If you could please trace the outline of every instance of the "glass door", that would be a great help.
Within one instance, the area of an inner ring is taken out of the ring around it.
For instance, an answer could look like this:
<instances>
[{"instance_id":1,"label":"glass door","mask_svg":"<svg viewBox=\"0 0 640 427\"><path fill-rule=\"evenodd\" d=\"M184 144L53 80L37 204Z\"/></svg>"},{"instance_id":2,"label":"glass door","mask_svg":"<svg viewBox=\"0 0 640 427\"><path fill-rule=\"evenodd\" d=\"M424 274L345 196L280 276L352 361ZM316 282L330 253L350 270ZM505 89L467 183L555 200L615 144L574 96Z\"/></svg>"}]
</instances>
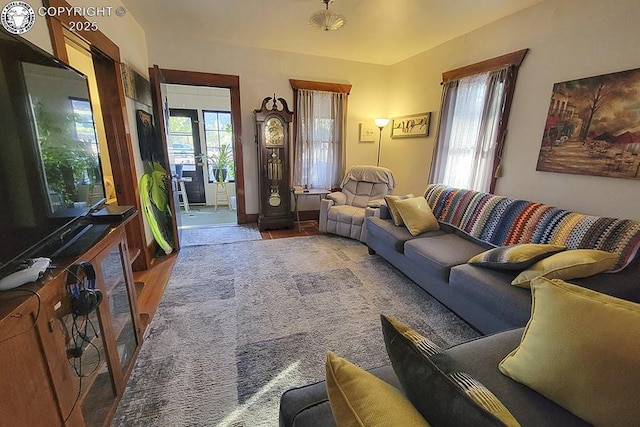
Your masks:
<instances>
[{"instance_id":1,"label":"glass door","mask_svg":"<svg viewBox=\"0 0 640 427\"><path fill-rule=\"evenodd\" d=\"M202 154L197 110L170 109L168 143L169 163L174 167L179 180L185 179L184 186L186 190L186 203L204 204L206 202L203 169L205 163Z\"/></svg>"},{"instance_id":2,"label":"glass door","mask_svg":"<svg viewBox=\"0 0 640 427\"><path fill-rule=\"evenodd\" d=\"M107 293L106 298L109 308L111 316L111 326L116 343L116 347L122 376L128 371L136 349L138 345L135 326L133 319L133 313L131 308L128 288L125 275L123 253L120 244L110 250L108 254L102 259L100 265L103 279Z\"/></svg>"}]
</instances>

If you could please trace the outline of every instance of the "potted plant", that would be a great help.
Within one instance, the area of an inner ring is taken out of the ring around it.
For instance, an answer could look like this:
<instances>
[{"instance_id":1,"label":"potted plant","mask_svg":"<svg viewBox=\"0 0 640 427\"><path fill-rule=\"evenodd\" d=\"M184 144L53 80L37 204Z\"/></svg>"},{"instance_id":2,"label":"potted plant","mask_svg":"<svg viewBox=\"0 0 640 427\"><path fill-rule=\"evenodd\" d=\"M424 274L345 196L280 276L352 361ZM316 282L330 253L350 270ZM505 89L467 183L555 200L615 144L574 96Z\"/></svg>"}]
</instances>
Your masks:
<instances>
[{"instance_id":1,"label":"potted plant","mask_svg":"<svg viewBox=\"0 0 640 427\"><path fill-rule=\"evenodd\" d=\"M218 152L208 156L209 164L211 167L214 178L216 182L225 182L227 177L228 168L233 165L232 158L232 153L229 144L222 144L220 147Z\"/></svg>"}]
</instances>

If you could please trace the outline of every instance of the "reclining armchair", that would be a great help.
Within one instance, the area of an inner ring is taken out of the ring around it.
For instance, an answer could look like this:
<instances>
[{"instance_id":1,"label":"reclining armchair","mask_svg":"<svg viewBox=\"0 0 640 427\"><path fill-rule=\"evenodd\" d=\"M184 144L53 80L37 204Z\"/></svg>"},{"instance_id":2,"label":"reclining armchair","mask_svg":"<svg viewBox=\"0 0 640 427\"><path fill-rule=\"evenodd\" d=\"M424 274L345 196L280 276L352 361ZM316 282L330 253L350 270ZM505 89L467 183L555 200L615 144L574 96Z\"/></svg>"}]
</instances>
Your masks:
<instances>
[{"instance_id":1,"label":"reclining armchair","mask_svg":"<svg viewBox=\"0 0 640 427\"><path fill-rule=\"evenodd\" d=\"M365 218L369 216L379 216L379 206L385 203L384 196L391 193L395 185L395 179L391 170L383 167L358 165L351 168L346 174L341 184L341 191L328 194L326 198L321 201L319 219L319 232L330 233L356 239L362 242L366 242L366 235Z\"/></svg>"}]
</instances>

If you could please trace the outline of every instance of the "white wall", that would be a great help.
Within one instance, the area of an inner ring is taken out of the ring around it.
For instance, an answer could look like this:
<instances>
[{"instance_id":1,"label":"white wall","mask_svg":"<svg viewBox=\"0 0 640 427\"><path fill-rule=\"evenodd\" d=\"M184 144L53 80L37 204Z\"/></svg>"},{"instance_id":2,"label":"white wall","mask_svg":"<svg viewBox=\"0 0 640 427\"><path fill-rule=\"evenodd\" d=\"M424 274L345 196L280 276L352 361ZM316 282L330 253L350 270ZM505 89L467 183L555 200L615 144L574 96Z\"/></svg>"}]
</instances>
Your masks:
<instances>
[{"instance_id":1,"label":"white wall","mask_svg":"<svg viewBox=\"0 0 640 427\"><path fill-rule=\"evenodd\" d=\"M377 156L377 145L358 143L359 132L358 123L382 115L387 115L388 79L389 67L277 51L222 45L202 45L201 41L190 39L188 34L171 34L150 31L146 33L150 64L156 64L163 68L236 75L240 77L242 136L245 178L246 209L249 214L258 212L257 148L255 144L253 110L259 108L263 99L274 94L287 100L289 108L293 110L293 93L288 79L296 79L353 84L353 89L349 98L347 140L347 166L358 164L375 164Z\"/></svg>"},{"instance_id":2,"label":"white wall","mask_svg":"<svg viewBox=\"0 0 640 427\"><path fill-rule=\"evenodd\" d=\"M640 181L633 180L542 172L535 171L553 83L640 67L640 44L638 40L638 23L640 19L640 3L636 0L548 0L529 9L522 11L392 66L393 88L390 104L394 113L427 110L438 112L441 92L439 84L442 72L524 48L531 48L519 72L507 137L502 179L498 180L496 193L529 200L543 202L585 213L640 219ZM407 190L416 191L423 189L427 174L418 164L429 165L433 146L433 137L429 137L426 152L412 143L401 149L393 160L392 169L399 171L401 182L404 178L403 163L417 178ZM437 113L432 122L433 129L437 124Z\"/></svg>"}]
</instances>

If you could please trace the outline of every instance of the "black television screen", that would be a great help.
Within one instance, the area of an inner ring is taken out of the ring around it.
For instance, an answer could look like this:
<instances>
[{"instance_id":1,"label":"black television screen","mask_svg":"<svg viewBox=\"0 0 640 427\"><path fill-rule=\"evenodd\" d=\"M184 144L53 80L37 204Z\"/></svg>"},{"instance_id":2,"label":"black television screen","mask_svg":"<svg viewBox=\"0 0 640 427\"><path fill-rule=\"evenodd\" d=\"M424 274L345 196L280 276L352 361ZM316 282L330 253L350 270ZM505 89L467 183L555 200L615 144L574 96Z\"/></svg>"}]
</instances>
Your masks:
<instances>
[{"instance_id":1,"label":"black television screen","mask_svg":"<svg viewBox=\"0 0 640 427\"><path fill-rule=\"evenodd\" d=\"M104 187L101 175L100 160L86 77L20 37L11 35L0 30L0 241L0 276L8 269L7 265L14 260L28 257L45 240L67 231L71 224L87 213L90 207L104 198Z\"/></svg>"}]
</instances>

